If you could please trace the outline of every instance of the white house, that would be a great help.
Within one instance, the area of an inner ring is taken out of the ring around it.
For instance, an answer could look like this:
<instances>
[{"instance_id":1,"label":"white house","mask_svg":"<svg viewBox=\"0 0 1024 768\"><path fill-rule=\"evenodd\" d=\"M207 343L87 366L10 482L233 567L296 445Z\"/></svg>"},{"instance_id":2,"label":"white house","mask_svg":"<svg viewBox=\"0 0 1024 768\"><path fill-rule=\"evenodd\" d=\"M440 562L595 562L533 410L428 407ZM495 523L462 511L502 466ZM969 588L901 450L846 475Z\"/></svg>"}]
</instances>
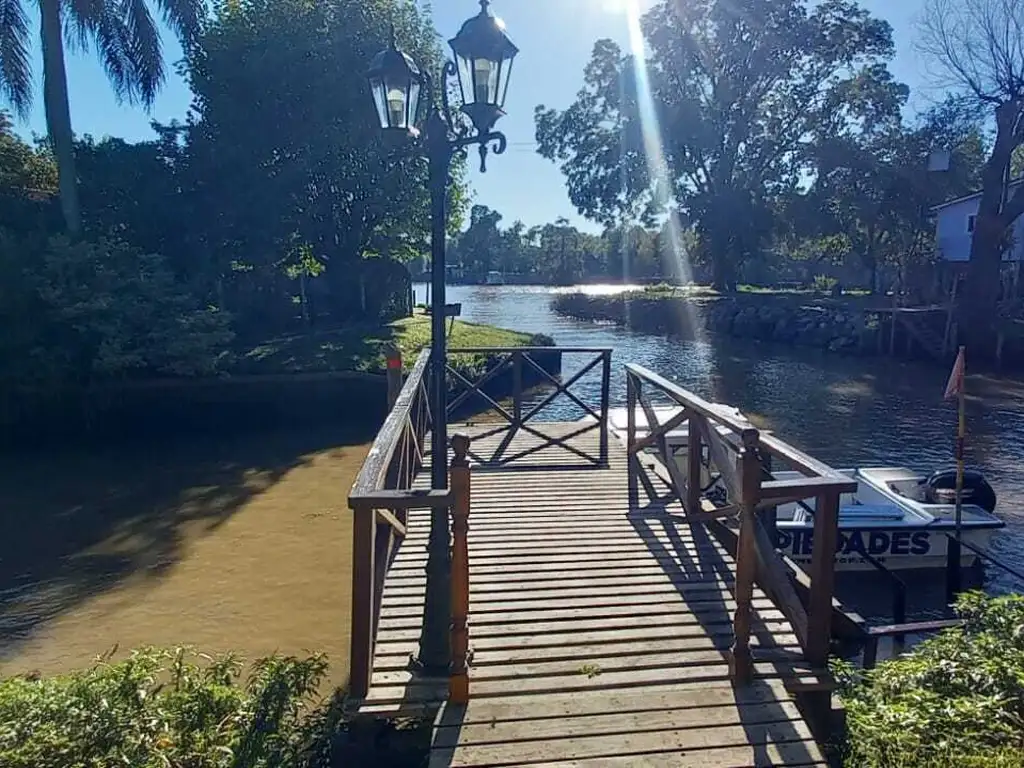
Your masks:
<instances>
[{"instance_id":1,"label":"white house","mask_svg":"<svg viewBox=\"0 0 1024 768\"><path fill-rule=\"evenodd\" d=\"M940 257L947 262L969 262L971 242L981 195L981 191L948 201L932 209L936 214L936 241ZM1024 261L1024 216L1015 221L1013 228L1013 248L1004 255L1004 261ZM1013 194L1014 190L1024 182L1024 178L1013 181L1009 186L1009 195Z\"/></svg>"}]
</instances>

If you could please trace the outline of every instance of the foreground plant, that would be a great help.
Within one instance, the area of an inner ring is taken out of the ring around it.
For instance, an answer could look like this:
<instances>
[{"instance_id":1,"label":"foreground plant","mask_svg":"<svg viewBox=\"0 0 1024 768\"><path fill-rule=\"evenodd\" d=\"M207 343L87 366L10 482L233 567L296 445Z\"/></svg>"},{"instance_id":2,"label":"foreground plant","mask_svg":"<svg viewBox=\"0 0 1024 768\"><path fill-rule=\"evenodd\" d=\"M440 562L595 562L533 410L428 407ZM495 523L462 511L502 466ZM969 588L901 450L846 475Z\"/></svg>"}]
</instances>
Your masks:
<instances>
[{"instance_id":1,"label":"foreground plant","mask_svg":"<svg viewBox=\"0 0 1024 768\"><path fill-rule=\"evenodd\" d=\"M317 765L319 756L331 751L322 729L323 717L307 718L328 665L322 654L304 659L276 656L256 661L243 683L241 659L232 655L210 657L184 647L169 650L145 649L132 652L128 659L112 664L110 653L86 671L45 679L21 677L0 681L0 764L8 768L63 768L67 766L105 766L217 768Z\"/></svg>"},{"instance_id":2,"label":"foreground plant","mask_svg":"<svg viewBox=\"0 0 1024 768\"><path fill-rule=\"evenodd\" d=\"M906 655L883 663L866 674L843 662L835 666L847 715L848 736L846 765L860 767L947 766L1024 767L1024 595L990 598L978 591L962 595L955 608L965 622L964 629L952 629L923 642Z\"/></svg>"}]
</instances>

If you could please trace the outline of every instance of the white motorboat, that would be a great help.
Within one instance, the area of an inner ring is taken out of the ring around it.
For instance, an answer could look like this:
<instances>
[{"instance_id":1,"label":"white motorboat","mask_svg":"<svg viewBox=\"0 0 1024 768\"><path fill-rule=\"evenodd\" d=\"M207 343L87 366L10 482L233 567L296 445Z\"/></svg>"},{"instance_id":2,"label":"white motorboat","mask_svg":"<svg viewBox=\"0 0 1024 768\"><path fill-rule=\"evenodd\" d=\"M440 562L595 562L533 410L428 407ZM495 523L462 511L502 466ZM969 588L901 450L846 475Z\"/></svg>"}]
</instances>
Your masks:
<instances>
[{"instance_id":1,"label":"white motorboat","mask_svg":"<svg viewBox=\"0 0 1024 768\"><path fill-rule=\"evenodd\" d=\"M856 492L841 495L836 560L837 570L862 570L875 568L864 556L865 552L889 569L919 569L945 566L949 535L955 531L954 470L945 470L926 476L905 468L863 468L836 470L858 482ZM969 471L965 477L961 522L962 540L976 547L985 548L994 532L1006 524L993 513L996 502L995 493L979 472ZM809 564L812 558L814 498L803 502L782 504L777 509L778 548L799 564ZM685 423L665 436L668 446L684 476L688 470L685 462L688 431ZM609 412L609 427L613 435L626 442L628 409L618 408ZM679 411L676 407L655 409L657 421L664 423ZM637 438L643 438L648 430L646 418L639 410L636 415ZM964 546L961 556L962 566L971 566L976 560L976 554ZM723 415L744 419L738 409L714 403ZM779 480L797 479L802 475L791 471L777 471L772 474ZM714 481L705 467L702 471L701 486L706 489ZM728 433L728 428L720 427L720 433Z\"/></svg>"},{"instance_id":2,"label":"white motorboat","mask_svg":"<svg viewBox=\"0 0 1024 768\"><path fill-rule=\"evenodd\" d=\"M488 272L485 279L486 285L495 286L501 286L505 284L504 276L502 272L494 270Z\"/></svg>"}]
</instances>

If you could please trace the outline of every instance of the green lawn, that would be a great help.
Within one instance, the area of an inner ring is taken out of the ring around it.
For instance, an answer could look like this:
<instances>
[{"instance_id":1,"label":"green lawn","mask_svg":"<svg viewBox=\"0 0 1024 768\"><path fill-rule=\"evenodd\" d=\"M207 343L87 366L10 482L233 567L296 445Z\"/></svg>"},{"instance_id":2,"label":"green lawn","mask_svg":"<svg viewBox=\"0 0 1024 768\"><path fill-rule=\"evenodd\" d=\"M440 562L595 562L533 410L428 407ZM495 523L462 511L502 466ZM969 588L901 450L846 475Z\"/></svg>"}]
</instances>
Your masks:
<instances>
[{"instance_id":1,"label":"green lawn","mask_svg":"<svg viewBox=\"0 0 1024 768\"><path fill-rule=\"evenodd\" d=\"M418 314L384 326L352 326L344 328L276 338L238 352L238 358L230 373L239 375L349 371L379 372L384 369L386 344L395 344L401 351L406 368L413 364L419 352L431 343L431 325L429 316ZM460 321L455 321L448 336L448 348L467 347L505 347L550 344L550 340L514 331Z\"/></svg>"}]
</instances>

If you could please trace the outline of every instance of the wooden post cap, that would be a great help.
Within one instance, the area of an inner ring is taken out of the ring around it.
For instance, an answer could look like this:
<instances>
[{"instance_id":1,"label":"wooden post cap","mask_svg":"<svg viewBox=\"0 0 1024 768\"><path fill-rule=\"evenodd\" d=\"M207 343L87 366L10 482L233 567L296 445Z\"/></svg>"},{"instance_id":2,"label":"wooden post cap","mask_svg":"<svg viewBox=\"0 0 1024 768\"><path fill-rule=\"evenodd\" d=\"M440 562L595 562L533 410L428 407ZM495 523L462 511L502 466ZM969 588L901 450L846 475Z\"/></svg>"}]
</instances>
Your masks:
<instances>
[{"instance_id":1,"label":"wooden post cap","mask_svg":"<svg viewBox=\"0 0 1024 768\"><path fill-rule=\"evenodd\" d=\"M458 462L464 462L470 446L470 439L467 435L460 433L456 433L451 438L451 444L454 454L454 460Z\"/></svg>"}]
</instances>

